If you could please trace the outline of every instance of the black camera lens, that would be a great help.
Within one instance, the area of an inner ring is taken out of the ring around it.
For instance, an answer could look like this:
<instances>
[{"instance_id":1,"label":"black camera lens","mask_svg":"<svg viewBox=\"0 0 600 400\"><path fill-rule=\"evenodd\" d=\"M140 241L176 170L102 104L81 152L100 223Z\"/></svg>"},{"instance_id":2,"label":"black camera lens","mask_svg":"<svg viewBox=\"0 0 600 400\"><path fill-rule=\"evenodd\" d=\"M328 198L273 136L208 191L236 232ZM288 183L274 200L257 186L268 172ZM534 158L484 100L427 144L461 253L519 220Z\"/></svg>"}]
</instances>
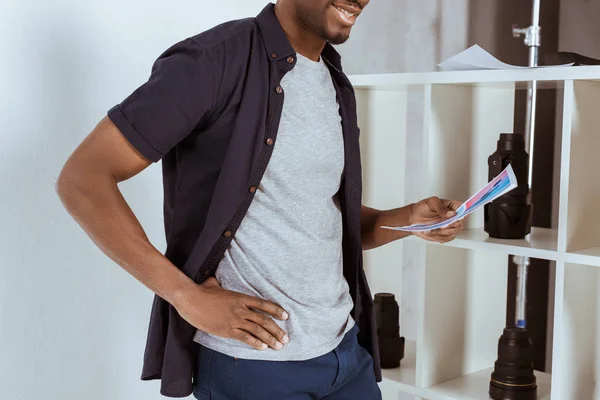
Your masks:
<instances>
[{"instance_id":1,"label":"black camera lens","mask_svg":"<svg viewBox=\"0 0 600 400\"><path fill-rule=\"evenodd\" d=\"M532 344L527 330L523 328L513 327L507 327L500 338L498 346L498 358L494 366L494 370L491 376L489 394L492 399L497 400L535 400L537 397L537 386L532 359Z\"/></svg>"},{"instance_id":2,"label":"black camera lens","mask_svg":"<svg viewBox=\"0 0 600 400\"><path fill-rule=\"evenodd\" d=\"M505 239L521 239L526 237L531 231L533 207L530 202L528 181L529 169L529 156L525 149L525 141L522 134L510 134L502 133L498 141L496 152L491 155L488 160L489 174L489 181L495 178L510 164L512 167L518 182L518 187L510 192L488 204L484 208L485 219L484 229L491 237Z\"/></svg>"},{"instance_id":3,"label":"black camera lens","mask_svg":"<svg viewBox=\"0 0 600 400\"><path fill-rule=\"evenodd\" d=\"M376 317L378 342L382 368L397 368L404 357L405 339L399 335L399 307L394 295L389 293L377 293L374 300Z\"/></svg>"}]
</instances>

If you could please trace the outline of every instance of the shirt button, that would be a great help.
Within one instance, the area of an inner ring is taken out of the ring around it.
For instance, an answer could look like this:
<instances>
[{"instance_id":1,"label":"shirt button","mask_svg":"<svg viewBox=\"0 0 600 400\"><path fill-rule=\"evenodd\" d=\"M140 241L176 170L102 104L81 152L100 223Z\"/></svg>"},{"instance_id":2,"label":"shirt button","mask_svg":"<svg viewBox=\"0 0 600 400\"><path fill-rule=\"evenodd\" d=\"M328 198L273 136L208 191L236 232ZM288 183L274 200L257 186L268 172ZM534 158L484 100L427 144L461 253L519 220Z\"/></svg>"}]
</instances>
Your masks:
<instances>
[{"instance_id":1,"label":"shirt button","mask_svg":"<svg viewBox=\"0 0 600 400\"><path fill-rule=\"evenodd\" d=\"M272 53L271 56L271 58L275 59L276 57L277 59L277 54L276 53Z\"/></svg>"},{"instance_id":2,"label":"shirt button","mask_svg":"<svg viewBox=\"0 0 600 400\"><path fill-rule=\"evenodd\" d=\"M294 57L291 56L287 58L288 65L289 64L293 64L295 60Z\"/></svg>"},{"instance_id":3,"label":"shirt button","mask_svg":"<svg viewBox=\"0 0 600 400\"><path fill-rule=\"evenodd\" d=\"M203 274L204 278L208 278L210 274L210 271L208 270L204 271Z\"/></svg>"},{"instance_id":4,"label":"shirt button","mask_svg":"<svg viewBox=\"0 0 600 400\"><path fill-rule=\"evenodd\" d=\"M257 189L257 187L255 186L251 186L249 189L250 193L255 193Z\"/></svg>"},{"instance_id":5,"label":"shirt button","mask_svg":"<svg viewBox=\"0 0 600 400\"><path fill-rule=\"evenodd\" d=\"M228 238L232 236L232 232L230 231L225 231L223 235L224 237Z\"/></svg>"},{"instance_id":6,"label":"shirt button","mask_svg":"<svg viewBox=\"0 0 600 400\"><path fill-rule=\"evenodd\" d=\"M275 90L278 94L281 94L283 92L283 88L281 86L277 86Z\"/></svg>"},{"instance_id":7,"label":"shirt button","mask_svg":"<svg viewBox=\"0 0 600 400\"><path fill-rule=\"evenodd\" d=\"M269 139L266 139L266 143L268 146L272 146L274 142L275 141L271 138L267 138Z\"/></svg>"}]
</instances>

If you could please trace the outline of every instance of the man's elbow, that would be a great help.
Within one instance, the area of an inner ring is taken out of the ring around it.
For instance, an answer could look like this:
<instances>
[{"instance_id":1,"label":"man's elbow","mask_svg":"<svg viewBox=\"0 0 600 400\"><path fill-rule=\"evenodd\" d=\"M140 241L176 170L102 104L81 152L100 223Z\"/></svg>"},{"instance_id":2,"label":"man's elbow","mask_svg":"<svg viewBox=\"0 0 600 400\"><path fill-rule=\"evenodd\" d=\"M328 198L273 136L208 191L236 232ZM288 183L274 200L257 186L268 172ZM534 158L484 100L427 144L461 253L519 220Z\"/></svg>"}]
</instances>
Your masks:
<instances>
[{"instance_id":1,"label":"man's elbow","mask_svg":"<svg viewBox=\"0 0 600 400\"><path fill-rule=\"evenodd\" d=\"M56 192L63 205L68 206L69 199L71 194L76 190L77 185L77 181L76 174L72 165L68 161L62 168L56 181L54 185L55 192Z\"/></svg>"},{"instance_id":2,"label":"man's elbow","mask_svg":"<svg viewBox=\"0 0 600 400\"><path fill-rule=\"evenodd\" d=\"M84 165L80 165L71 157L62 168L55 183L55 190L59 198L65 207L69 210L74 207L80 197L90 191L97 181L91 172L89 166Z\"/></svg>"}]
</instances>

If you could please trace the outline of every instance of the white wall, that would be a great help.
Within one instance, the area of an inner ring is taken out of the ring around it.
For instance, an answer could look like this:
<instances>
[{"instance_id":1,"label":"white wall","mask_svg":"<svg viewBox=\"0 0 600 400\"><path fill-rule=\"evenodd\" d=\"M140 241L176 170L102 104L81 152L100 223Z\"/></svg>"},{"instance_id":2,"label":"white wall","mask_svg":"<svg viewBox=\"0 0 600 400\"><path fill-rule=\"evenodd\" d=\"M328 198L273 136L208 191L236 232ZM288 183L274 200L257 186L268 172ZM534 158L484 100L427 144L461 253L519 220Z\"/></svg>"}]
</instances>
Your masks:
<instances>
[{"instance_id":1,"label":"white wall","mask_svg":"<svg viewBox=\"0 0 600 400\"><path fill-rule=\"evenodd\" d=\"M109 108L120 101L148 77L153 62L169 45L226 20L258 14L267 0L208 1L196 0L105 0L101 2L85 2L74 0L0 1L0 241L0 400L107 400L160 399L157 382L146 383L139 380L152 294L122 271L98 250L64 211L54 192L53 185L66 158ZM160 167L154 166L137 178L123 185L125 194L154 244L164 250Z\"/></svg>"}]
</instances>

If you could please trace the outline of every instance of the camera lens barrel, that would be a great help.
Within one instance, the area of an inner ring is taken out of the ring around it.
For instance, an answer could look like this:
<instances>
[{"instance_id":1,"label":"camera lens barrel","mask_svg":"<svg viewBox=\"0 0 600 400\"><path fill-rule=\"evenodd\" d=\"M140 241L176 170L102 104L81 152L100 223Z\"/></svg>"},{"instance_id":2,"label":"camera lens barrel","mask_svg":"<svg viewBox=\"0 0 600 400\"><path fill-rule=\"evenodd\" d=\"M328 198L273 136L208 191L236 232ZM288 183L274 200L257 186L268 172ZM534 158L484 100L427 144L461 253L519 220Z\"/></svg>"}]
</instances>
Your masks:
<instances>
[{"instance_id":1,"label":"camera lens barrel","mask_svg":"<svg viewBox=\"0 0 600 400\"><path fill-rule=\"evenodd\" d=\"M489 392L490 397L495 400L535 400L537 397L537 386L532 359L532 344L526 329L515 327L507 327L500 338L498 346L498 358L494 366L494 370L491 376Z\"/></svg>"},{"instance_id":2,"label":"camera lens barrel","mask_svg":"<svg viewBox=\"0 0 600 400\"><path fill-rule=\"evenodd\" d=\"M518 187L501 197L488 204L484 208L485 219L484 224L484 229L491 237L505 239L521 239L526 237L531 231L533 207L530 201L528 180L529 170L529 156L525 149L525 141L523 135L502 133L497 143L497 150L488 159L489 173L488 177L490 181L500 174L507 166L511 165L517 179Z\"/></svg>"},{"instance_id":3,"label":"camera lens barrel","mask_svg":"<svg viewBox=\"0 0 600 400\"><path fill-rule=\"evenodd\" d=\"M375 310L379 348L382 368L398 368L401 361L404 357L405 343L405 339L399 335L399 307L394 295L389 293L379 293L375 295Z\"/></svg>"}]
</instances>

